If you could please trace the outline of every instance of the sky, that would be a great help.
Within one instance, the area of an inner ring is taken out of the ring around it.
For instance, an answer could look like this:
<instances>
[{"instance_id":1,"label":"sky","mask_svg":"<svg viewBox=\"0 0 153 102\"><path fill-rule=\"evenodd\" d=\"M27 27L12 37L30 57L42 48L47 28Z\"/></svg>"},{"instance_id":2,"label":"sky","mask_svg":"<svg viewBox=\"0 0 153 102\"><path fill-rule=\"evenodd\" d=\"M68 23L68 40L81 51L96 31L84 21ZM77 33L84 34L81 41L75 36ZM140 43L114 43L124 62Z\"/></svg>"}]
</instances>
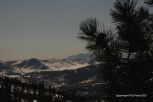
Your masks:
<instances>
[{"instance_id":1,"label":"sky","mask_svg":"<svg viewBox=\"0 0 153 102\"><path fill-rule=\"evenodd\" d=\"M17 59L38 58L42 59L55 58L63 58L67 56L83 52L87 52L85 48L85 43L81 41L77 38L79 31L79 25L82 20L93 17L96 17L99 21L107 26L111 26L110 24L111 22L110 11L115 0L0 0L0 60L13 60Z\"/></svg>"}]
</instances>

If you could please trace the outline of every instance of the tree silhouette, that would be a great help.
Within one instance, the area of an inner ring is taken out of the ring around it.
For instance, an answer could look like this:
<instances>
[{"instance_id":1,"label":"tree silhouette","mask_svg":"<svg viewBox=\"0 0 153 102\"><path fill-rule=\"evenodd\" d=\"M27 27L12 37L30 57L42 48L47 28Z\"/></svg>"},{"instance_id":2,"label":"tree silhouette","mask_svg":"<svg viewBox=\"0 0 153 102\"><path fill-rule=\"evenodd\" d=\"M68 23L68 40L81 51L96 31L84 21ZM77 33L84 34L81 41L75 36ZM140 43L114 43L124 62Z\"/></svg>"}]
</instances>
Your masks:
<instances>
[{"instance_id":1,"label":"tree silhouette","mask_svg":"<svg viewBox=\"0 0 153 102\"><path fill-rule=\"evenodd\" d=\"M97 56L97 60L100 59L99 61L106 60L111 62L112 61L118 56L119 52L118 53L119 49L116 46L118 45L117 38L116 36L116 39L113 39L113 37L115 34L112 29L106 29L103 27L104 28L100 28L101 26L97 19L95 18L88 18L90 19L83 20L80 25L80 29L81 33L80 31L78 38L82 40L85 40L87 43L86 48Z\"/></svg>"},{"instance_id":2,"label":"tree silhouette","mask_svg":"<svg viewBox=\"0 0 153 102\"><path fill-rule=\"evenodd\" d=\"M153 5L153 0L146 0L145 3L149 5Z\"/></svg>"},{"instance_id":3,"label":"tree silhouette","mask_svg":"<svg viewBox=\"0 0 153 102\"><path fill-rule=\"evenodd\" d=\"M122 49L127 50L128 54L128 61L130 56L133 53L137 53L139 57L143 58L145 56L150 56L150 55L152 52L151 48L150 50L150 46L152 43L152 39L150 33L152 33L152 30L149 25L150 22L149 17L150 15L147 8L141 7L137 10L136 7L137 2L133 0L117 0L114 4L114 10L111 11L111 15L114 23L115 23L118 34L120 38L128 43L128 46L125 48Z\"/></svg>"},{"instance_id":4,"label":"tree silhouette","mask_svg":"<svg viewBox=\"0 0 153 102\"><path fill-rule=\"evenodd\" d=\"M150 80L153 76L152 76L151 72L153 72L152 65L153 59L153 17L152 15L146 7L140 6L142 7L137 7L137 2L134 0L117 0L114 4L114 8L115 9L111 10L111 15L113 22L115 26L115 34L112 30L104 29L105 28L100 29L99 23L97 19L93 18L90 18L85 20L80 23L80 30L79 37L81 40L85 40L87 42L87 46L86 47L89 51L93 52L93 54L97 56L99 62L100 61L105 61L106 63L102 65L102 74L104 81L106 84L104 87L106 93L110 102L121 102L119 101L125 102L130 100L115 97L118 94L140 94L144 93L148 95L148 97L144 99L136 98L131 98L130 101L134 102L141 101L145 102L146 101L150 101L153 90L151 87L153 85L151 80L150 82ZM123 56L123 52L127 54L127 56ZM123 57L126 57L127 61L124 61Z\"/></svg>"}]
</instances>

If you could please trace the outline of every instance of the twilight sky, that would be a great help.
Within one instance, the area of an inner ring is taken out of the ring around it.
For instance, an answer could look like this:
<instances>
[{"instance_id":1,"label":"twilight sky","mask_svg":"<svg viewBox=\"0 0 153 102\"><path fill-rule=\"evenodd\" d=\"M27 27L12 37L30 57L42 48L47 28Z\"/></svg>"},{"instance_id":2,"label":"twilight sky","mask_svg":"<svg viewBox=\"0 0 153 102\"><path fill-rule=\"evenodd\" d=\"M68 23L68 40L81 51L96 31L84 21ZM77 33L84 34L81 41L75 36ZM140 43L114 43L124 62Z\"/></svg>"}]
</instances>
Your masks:
<instances>
[{"instance_id":1,"label":"twilight sky","mask_svg":"<svg viewBox=\"0 0 153 102\"><path fill-rule=\"evenodd\" d=\"M21 59L32 58L34 57L43 59L50 58L61 58L86 51L84 47L85 43L82 42L76 37L79 32L79 24L81 20L91 17L95 17L99 19L104 24L109 26L111 20L109 14L113 4L114 0L0 0L0 60L6 60Z\"/></svg>"}]
</instances>

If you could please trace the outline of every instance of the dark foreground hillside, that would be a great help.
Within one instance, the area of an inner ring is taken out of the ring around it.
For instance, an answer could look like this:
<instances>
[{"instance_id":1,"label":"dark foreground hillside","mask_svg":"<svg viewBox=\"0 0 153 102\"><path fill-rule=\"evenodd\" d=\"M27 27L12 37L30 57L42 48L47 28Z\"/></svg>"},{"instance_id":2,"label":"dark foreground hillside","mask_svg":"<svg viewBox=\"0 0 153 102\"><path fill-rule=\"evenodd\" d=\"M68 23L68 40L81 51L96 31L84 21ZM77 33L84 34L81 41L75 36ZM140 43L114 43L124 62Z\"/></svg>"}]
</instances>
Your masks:
<instances>
[{"instance_id":1,"label":"dark foreground hillside","mask_svg":"<svg viewBox=\"0 0 153 102\"><path fill-rule=\"evenodd\" d=\"M98 96L96 99L93 97L87 97L80 94L81 95L78 95L74 92L78 90L74 90L73 92L60 90L57 91L56 89L51 86L48 86L43 83L45 82L42 82L38 84L27 82L24 81L24 82L18 78L10 78L5 76L1 76L0 79L0 102L96 102L97 99L98 101ZM85 84L84 89L88 88L87 90L91 88L91 86L90 85L86 85ZM95 100L90 100L90 99L94 99ZM83 90L81 89L77 88L80 90Z\"/></svg>"},{"instance_id":2,"label":"dark foreground hillside","mask_svg":"<svg viewBox=\"0 0 153 102\"><path fill-rule=\"evenodd\" d=\"M20 77L16 77L16 78L4 76L0 76L0 102L152 102L153 96L153 89L152 87L153 83L152 79L153 77L152 72L153 72L152 68L153 64L152 61L146 61L142 62L138 61L131 63L126 63L123 61L117 69L116 71L117 75L111 76L111 74L108 70L112 68L113 68L111 63L104 63L97 66L99 67L91 66L90 66L75 70L69 70L48 72L44 71L35 73L29 73L28 76L30 75L30 79L28 80L24 80L24 76ZM100 83L101 78L98 77L109 78L107 79L113 79L107 83ZM48 84L51 83L55 82L57 81L57 85L61 86L57 87L52 84ZM88 83L86 79L93 79L96 81L92 81ZM33 75L36 79L34 80L30 80L32 76ZM96 75L97 79L92 78ZM37 79L36 75L40 76ZM58 78L63 80L56 80L59 79ZM145 71L143 70L146 69Z\"/></svg>"},{"instance_id":3,"label":"dark foreground hillside","mask_svg":"<svg viewBox=\"0 0 153 102\"><path fill-rule=\"evenodd\" d=\"M27 83L19 81L21 80L5 77L0 77L0 102L65 102L66 100L66 98L65 97L61 95L56 93L56 91L52 88L50 87L52 86L46 86L42 83L41 83L38 85L31 83Z\"/></svg>"}]
</instances>

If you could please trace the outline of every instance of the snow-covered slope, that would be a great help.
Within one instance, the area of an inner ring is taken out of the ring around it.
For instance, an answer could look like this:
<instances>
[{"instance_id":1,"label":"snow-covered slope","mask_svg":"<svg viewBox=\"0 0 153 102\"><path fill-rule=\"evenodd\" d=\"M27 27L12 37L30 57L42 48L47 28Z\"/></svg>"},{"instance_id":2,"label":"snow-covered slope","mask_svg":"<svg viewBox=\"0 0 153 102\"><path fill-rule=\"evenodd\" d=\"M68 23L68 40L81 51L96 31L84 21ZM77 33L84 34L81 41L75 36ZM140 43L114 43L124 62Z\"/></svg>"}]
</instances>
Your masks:
<instances>
[{"instance_id":1,"label":"snow-covered slope","mask_svg":"<svg viewBox=\"0 0 153 102\"><path fill-rule=\"evenodd\" d=\"M2 71L7 70L5 71L9 70L12 70L13 68L6 63L4 62L0 62L0 71Z\"/></svg>"},{"instance_id":2,"label":"snow-covered slope","mask_svg":"<svg viewBox=\"0 0 153 102\"><path fill-rule=\"evenodd\" d=\"M24 70L27 74L27 72L42 71L55 71L70 70L72 69L73 70L83 67L87 66L94 63L95 62L91 56L91 54L87 53L82 53L80 54L74 55L67 57L63 59L52 59L54 58L50 59L42 60L35 58L23 60L11 61L6 62L5 65L6 67L7 65L10 69L14 68L19 73L20 71L24 72ZM7 71L8 68L3 67L3 69L6 69Z\"/></svg>"},{"instance_id":3,"label":"snow-covered slope","mask_svg":"<svg viewBox=\"0 0 153 102\"><path fill-rule=\"evenodd\" d=\"M47 69L48 68L41 60L34 58L26 60L22 61L19 61L13 64L15 66L21 68L35 69Z\"/></svg>"},{"instance_id":4,"label":"snow-covered slope","mask_svg":"<svg viewBox=\"0 0 153 102\"><path fill-rule=\"evenodd\" d=\"M64 83L67 84L77 84L90 83L101 82L102 80L101 81L100 67L93 65L89 66L83 67L76 69L72 69L66 70L68 69L63 70L51 71L47 71L35 72L27 73L26 76L30 76L33 80L35 80L39 81L44 80L48 83L57 83L55 84L60 85Z\"/></svg>"},{"instance_id":5,"label":"snow-covered slope","mask_svg":"<svg viewBox=\"0 0 153 102\"><path fill-rule=\"evenodd\" d=\"M0 62L0 72L2 72L12 70L13 74L12 73L6 74L9 75L11 78L11 75L15 75L15 77L18 77L24 80L32 80L35 82L41 82L45 80L45 82L50 84L54 86L65 85L75 84L94 83L100 82L102 81L100 75L100 69L98 65L94 63L97 62L92 58L90 54L82 54L84 53L76 55L75 55L68 57L64 59L51 59L41 60L34 58L25 60L11 61L4 63Z\"/></svg>"},{"instance_id":6,"label":"snow-covered slope","mask_svg":"<svg viewBox=\"0 0 153 102\"><path fill-rule=\"evenodd\" d=\"M63 59L52 59L40 60L36 58L29 59L25 60L11 61L5 63L5 67L2 68L5 69L15 69L15 72L20 73L29 73L33 72L50 71L56 71L71 70L75 70L89 65L93 65L94 61L95 62L91 56L91 54L87 53L80 53L82 54L73 55L69 57L67 57ZM6 67L7 65L8 67L8 68ZM4 66L3 64L2 66Z\"/></svg>"}]
</instances>

